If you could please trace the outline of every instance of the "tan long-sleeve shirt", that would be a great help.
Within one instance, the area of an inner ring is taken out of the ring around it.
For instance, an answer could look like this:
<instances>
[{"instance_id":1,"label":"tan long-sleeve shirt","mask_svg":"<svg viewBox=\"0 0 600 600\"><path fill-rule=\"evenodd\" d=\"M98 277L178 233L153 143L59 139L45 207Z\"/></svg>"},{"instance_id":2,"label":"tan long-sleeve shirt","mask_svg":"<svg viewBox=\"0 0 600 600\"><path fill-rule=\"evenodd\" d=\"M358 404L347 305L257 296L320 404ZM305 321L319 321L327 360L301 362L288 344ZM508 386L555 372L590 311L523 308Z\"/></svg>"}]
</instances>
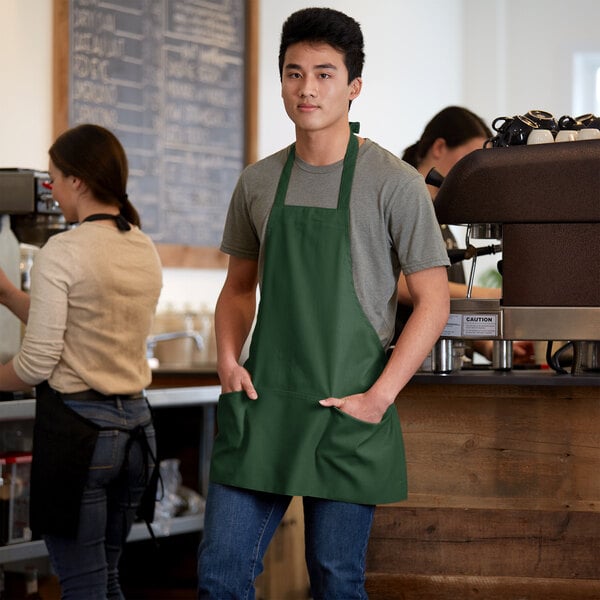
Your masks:
<instances>
[{"instance_id":1,"label":"tan long-sleeve shirt","mask_svg":"<svg viewBox=\"0 0 600 600\"><path fill-rule=\"evenodd\" d=\"M151 382L151 373L146 358L146 343L162 285L162 275L160 261L152 240L135 227L124 233L103 222L86 222L73 229L51 237L37 255L32 269L31 302L26 331L20 351L13 360L15 371L22 380L33 386L47 379L52 387L63 393L71 393L91 389L107 394L128 394L138 392Z\"/></svg>"}]
</instances>

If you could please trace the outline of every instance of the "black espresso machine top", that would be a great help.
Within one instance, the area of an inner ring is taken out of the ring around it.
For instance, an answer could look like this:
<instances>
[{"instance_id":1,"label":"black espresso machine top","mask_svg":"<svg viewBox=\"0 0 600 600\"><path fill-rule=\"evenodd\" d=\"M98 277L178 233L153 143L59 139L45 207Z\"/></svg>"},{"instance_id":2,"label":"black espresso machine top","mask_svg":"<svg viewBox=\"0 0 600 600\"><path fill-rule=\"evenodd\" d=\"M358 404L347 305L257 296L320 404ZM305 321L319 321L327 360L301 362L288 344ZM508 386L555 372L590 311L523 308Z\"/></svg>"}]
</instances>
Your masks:
<instances>
[{"instance_id":1,"label":"black espresso machine top","mask_svg":"<svg viewBox=\"0 0 600 600\"><path fill-rule=\"evenodd\" d=\"M0 168L0 214L61 214L61 210L52 197L52 188L49 173L32 169L10 168Z\"/></svg>"},{"instance_id":2,"label":"black espresso machine top","mask_svg":"<svg viewBox=\"0 0 600 600\"><path fill-rule=\"evenodd\" d=\"M11 227L20 243L42 246L51 235L68 229L69 225L66 221L58 204L53 198L50 176L48 172L31 169L17 168L0 168L0 214L7 214L11 216Z\"/></svg>"}]
</instances>

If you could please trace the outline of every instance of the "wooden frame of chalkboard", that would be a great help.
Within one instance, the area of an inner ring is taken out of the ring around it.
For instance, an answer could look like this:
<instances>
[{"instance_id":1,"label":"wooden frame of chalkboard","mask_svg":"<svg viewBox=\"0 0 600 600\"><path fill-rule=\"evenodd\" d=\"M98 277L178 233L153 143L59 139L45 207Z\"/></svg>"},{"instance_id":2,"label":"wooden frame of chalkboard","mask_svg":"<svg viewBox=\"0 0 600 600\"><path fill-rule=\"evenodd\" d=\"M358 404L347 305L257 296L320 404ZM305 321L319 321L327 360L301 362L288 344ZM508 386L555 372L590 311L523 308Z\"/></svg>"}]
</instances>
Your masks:
<instances>
[{"instance_id":1,"label":"wooden frame of chalkboard","mask_svg":"<svg viewBox=\"0 0 600 600\"><path fill-rule=\"evenodd\" d=\"M161 2L154 0L132 0L118 4L126 6L125 14L111 15L113 3L106 8L102 0L53 0L53 130L55 136L77 122L71 116L75 95L72 89L74 52L83 53L90 78L87 94L106 95L105 112L88 113L101 119L86 118L82 120L98 122L113 130L122 140L130 158L130 185L136 170L131 168L132 154L117 127L110 127L111 117L117 109L110 106L111 98L106 83L108 68L124 56L128 63L155 59L155 44L162 48L161 71L167 68L174 78L167 83L181 101L170 103L145 90L146 96L162 103L158 118L173 117L171 132L166 138L152 140L153 153L165 156L173 146L166 149L160 145L177 137L174 163L153 165L153 171L169 169L165 178L181 176L183 167L187 169L177 181L186 180L173 201L177 203L175 212L165 208L163 214L150 211L150 220L134 194L133 199L145 223L150 222L150 234L155 240L164 267L226 268L228 258L218 250L217 232L213 230L211 243L195 245L194 241L163 239L163 234L153 235L152 226L158 227L174 214L189 235L191 227L204 224L210 227L224 218L227 190L213 188L225 183L230 186L243 166L256 160L257 121L258 25L258 0L241 0L243 16L222 13L236 3L215 4L217 13L202 14L199 3L176 0ZM237 135L231 130L218 133L225 141L217 154L207 157L200 151L203 143L210 144L210 151L220 144L204 142L200 124L217 119L239 123ZM198 162L206 162L206 186L195 186L194 171ZM142 47L140 40L156 40L146 45L132 61L131 53L123 50L132 40ZM170 186L155 204L168 201L174 187ZM216 85L219 77L226 77L230 93ZM228 54L237 37L243 37L243 46ZM190 68L202 83L194 90ZM100 35L101 31L118 31L118 36ZM156 64L151 64L144 77L146 82ZM163 36L164 29L177 33L173 36ZM197 145L190 151L184 147L186 142ZM78 32L75 49L72 39L74 32ZM236 107L232 99L237 96L241 100ZM127 100L119 99L120 106L127 106ZM203 195L195 188L210 189ZM175 58L169 58L169 52L175 52ZM127 25L120 27L117 18ZM211 76L216 88L211 88ZM224 110L210 110L215 106ZM215 210L215 196L219 199ZM137 112L149 113L150 109Z\"/></svg>"}]
</instances>

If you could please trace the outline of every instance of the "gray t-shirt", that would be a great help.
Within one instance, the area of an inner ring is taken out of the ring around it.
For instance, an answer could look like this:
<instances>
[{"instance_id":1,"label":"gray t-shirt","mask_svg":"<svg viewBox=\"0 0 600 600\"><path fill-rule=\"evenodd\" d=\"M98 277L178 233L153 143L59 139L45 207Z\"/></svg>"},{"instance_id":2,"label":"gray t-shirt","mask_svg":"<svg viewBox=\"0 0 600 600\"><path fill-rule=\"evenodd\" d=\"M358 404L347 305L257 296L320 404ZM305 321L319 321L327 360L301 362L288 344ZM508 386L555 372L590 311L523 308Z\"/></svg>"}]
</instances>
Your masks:
<instances>
[{"instance_id":1,"label":"gray t-shirt","mask_svg":"<svg viewBox=\"0 0 600 600\"><path fill-rule=\"evenodd\" d=\"M397 281L401 270L407 275L426 269L449 264L447 253L423 177L412 167L367 138L359 149L350 202L350 229L352 266L355 289L363 310L379 336L385 349L393 338L397 299ZM221 248L223 252L241 258L258 260L260 278L264 261L264 237L279 178L289 152L286 148L246 168L241 175L234 191L227 216ZM325 166L312 166L295 157L285 204L331 208L336 208L342 171L343 161Z\"/></svg>"}]
</instances>

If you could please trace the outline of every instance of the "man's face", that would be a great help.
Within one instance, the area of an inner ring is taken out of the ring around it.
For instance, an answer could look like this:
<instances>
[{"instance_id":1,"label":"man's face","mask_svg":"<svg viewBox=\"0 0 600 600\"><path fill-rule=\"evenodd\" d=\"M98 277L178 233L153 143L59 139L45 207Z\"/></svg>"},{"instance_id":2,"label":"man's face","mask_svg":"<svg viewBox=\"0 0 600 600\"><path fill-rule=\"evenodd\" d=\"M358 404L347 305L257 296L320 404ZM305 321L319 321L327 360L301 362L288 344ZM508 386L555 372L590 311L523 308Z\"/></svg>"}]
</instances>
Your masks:
<instances>
[{"instance_id":1,"label":"man's face","mask_svg":"<svg viewBox=\"0 0 600 600\"><path fill-rule=\"evenodd\" d=\"M327 44L321 43L299 42L288 47L284 59L282 75L282 96L286 112L299 130L318 131L342 123L347 126L349 102L359 95L362 83L359 77L348 83L348 72L344 62L343 54Z\"/></svg>"}]
</instances>

